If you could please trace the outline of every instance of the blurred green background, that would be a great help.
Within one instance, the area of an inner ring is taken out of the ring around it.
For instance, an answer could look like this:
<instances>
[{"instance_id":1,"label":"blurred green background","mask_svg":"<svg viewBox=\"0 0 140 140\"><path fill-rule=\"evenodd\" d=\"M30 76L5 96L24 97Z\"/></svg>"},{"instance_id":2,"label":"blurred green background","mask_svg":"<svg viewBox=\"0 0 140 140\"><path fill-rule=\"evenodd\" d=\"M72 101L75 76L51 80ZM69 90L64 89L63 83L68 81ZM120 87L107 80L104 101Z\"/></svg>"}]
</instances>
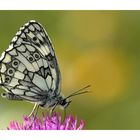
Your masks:
<instances>
[{"instance_id":1,"label":"blurred green background","mask_svg":"<svg viewBox=\"0 0 140 140\"><path fill-rule=\"evenodd\" d=\"M41 23L47 31L53 43L58 60L62 76L62 93L66 96L84 86L91 84L91 93L75 97L71 100L73 100L67 111L68 114L72 113L74 115L85 120L85 129L140 129L140 11L0 11L0 54L8 47L9 43L21 25L33 19ZM15 120L22 121L22 115L29 114L32 109L33 105L26 102L9 101L0 97L0 128L6 128L11 120ZM39 109L39 113L46 110ZM0 89L1 94L4 90Z\"/></svg>"}]
</instances>

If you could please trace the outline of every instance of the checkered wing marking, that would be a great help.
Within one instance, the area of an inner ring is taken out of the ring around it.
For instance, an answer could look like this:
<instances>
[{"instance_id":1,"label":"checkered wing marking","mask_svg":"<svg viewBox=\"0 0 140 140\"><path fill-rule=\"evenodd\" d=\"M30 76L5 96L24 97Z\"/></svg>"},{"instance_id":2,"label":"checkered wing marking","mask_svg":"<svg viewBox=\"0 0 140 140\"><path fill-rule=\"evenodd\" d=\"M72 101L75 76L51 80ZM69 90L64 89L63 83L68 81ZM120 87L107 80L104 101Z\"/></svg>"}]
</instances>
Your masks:
<instances>
[{"instance_id":1,"label":"checkered wing marking","mask_svg":"<svg viewBox=\"0 0 140 140\"><path fill-rule=\"evenodd\" d=\"M52 97L53 96L60 93L60 73L57 62L55 54L53 49L52 44L46 32L42 26L38 23L34 21L31 21L27 23L22 27L20 29L15 36L10 44L9 48L4 52L3 53L0 59L0 69L1 77L0 82L3 88L12 93L16 95L18 95L26 100L35 101L41 100L42 96L46 94L52 94Z\"/></svg>"}]
</instances>

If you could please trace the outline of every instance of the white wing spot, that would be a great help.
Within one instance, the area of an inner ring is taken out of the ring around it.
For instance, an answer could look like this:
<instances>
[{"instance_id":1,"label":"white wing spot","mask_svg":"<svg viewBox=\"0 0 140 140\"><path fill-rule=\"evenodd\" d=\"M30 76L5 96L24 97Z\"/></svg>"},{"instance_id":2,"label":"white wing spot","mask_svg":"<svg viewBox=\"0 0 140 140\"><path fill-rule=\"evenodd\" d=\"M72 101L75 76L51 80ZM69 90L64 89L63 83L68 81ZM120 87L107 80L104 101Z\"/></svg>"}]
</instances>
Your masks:
<instances>
[{"instance_id":1,"label":"white wing spot","mask_svg":"<svg viewBox=\"0 0 140 140\"><path fill-rule=\"evenodd\" d=\"M1 73L3 73L7 70L6 65L2 63L1 66Z\"/></svg>"},{"instance_id":2,"label":"white wing spot","mask_svg":"<svg viewBox=\"0 0 140 140\"><path fill-rule=\"evenodd\" d=\"M12 42L15 42L17 40L17 36L15 36L12 40Z\"/></svg>"},{"instance_id":3,"label":"white wing spot","mask_svg":"<svg viewBox=\"0 0 140 140\"><path fill-rule=\"evenodd\" d=\"M18 79L12 78L11 83L10 81L9 86L12 86L13 87L19 84L18 81Z\"/></svg>"},{"instance_id":4,"label":"white wing spot","mask_svg":"<svg viewBox=\"0 0 140 140\"><path fill-rule=\"evenodd\" d=\"M18 71L16 71L14 75L14 77L20 79L24 79L24 76L26 76L22 73Z\"/></svg>"},{"instance_id":5,"label":"white wing spot","mask_svg":"<svg viewBox=\"0 0 140 140\"><path fill-rule=\"evenodd\" d=\"M24 27L20 27L20 30L24 30L25 27L23 26Z\"/></svg>"},{"instance_id":6,"label":"white wing spot","mask_svg":"<svg viewBox=\"0 0 140 140\"><path fill-rule=\"evenodd\" d=\"M50 75L48 75L46 79L49 89L50 89L52 83L52 79Z\"/></svg>"},{"instance_id":7,"label":"white wing spot","mask_svg":"<svg viewBox=\"0 0 140 140\"><path fill-rule=\"evenodd\" d=\"M57 77L56 70L51 68L50 67L53 79L55 79L56 81Z\"/></svg>"},{"instance_id":8,"label":"white wing spot","mask_svg":"<svg viewBox=\"0 0 140 140\"><path fill-rule=\"evenodd\" d=\"M7 52L10 54L14 56L18 54L17 53L16 50L12 49L14 50Z\"/></svg>"},{"instance_id":9,"label":"white wing spot","mask_svg":"<svg viewBox=\"0 0 140 140\"><path fill-rule=\"evenodd\" d=\"M21 31L19 31L15 34L18 35L22 34L21 33Z\"/></svg>"},{"instance_id":10,"label":"white wing spot","mask_svg":"<svg viewBox=\"0 0 140 140\"><path fill-rule=\"evenodd\" d=\"M9 48L5 51L9 51L13 49L13 44L12 44L10 46L9 44Z\"/></svg>"},{"instance_id":11,"label":"white wing spot","mask_svg":"<svg viewBox=\"0 0 140 140\"><path fill-rule=\"evenodd\" d=\"M40 31L40 26L38 24L34 24L34 25L36 28L36 29Z\"/></svg>"},{"instance_id":12,"label":"white wing spot","mask_svg":"<svg viewBox=\"0 0 140 140\"><path fill-rule=\"evenodd\" d=\"M23 32L20 37L22 38L26 38L25 34Z\"/></svg>"},{"instance_id":13,"label":"white wing spot","mask_svg":"<svg viewBox=\"0 0 140 140\"><path fill-rule=\"evenodd\" d=\"M11 56L8 54L6 54L4 59L3 60L4 63L8 63L11 62Z\"/></svg>"},{"instance_id":14,"label":"white wing spot","mask_svg":"<svg viewBox=\"0 0 140 140\"><path fill-rule=\"evenodd\" d=\"M0 58L1 61L5 56L5 52L3 52Z\"/></svg>"},{"instance_id":15,"label":"white wing spot","mask_svg":"<svg viewBox=\"0 0 140 140\"><path fill-rule=\"evenodd\" d=\"M30 25L29 24L29 22L24 25L26 26Z\"/></svg>"},{"instance_id":16,"label":"white wing spot","mask_svg":"<svg viewBox=\"0 0 140 140\"><path fill-rule=\"evenodd\" d=\"M29 91L25 93L27 96L35 96L35 93L34 93L30 91Z\"/></svg>"},{"instance_id":17,"label":"white wing spot","mask_svg":"<svg viewBox=\"0 0 140 140\"><path fill-rule=\"evenodd\" d=\"M26 69L25 66L21 63L20 62L18 69L18 71L22 72Z\"/></svg>"},{"instance_id":18,"label":"white wing spot","mask_svg":"<svg viewBox=\"0 0 140 140\"><path fill-rule=\"evenodd\" d=\"M32 52L36 51L35 50L35 48L30 45L26 45L27 49Z\"/></svg>"},{"instance_id":19,"label":"white wing spot","mask_svg":"<svg viewBox=\"0 0 140 140\"><path fill-rule=\"evenodd\" d=\"M31 23L37 22L34 20L30 20Z\"/></svg>"},{"instance_id":20,"label":"white wing spot","mask_svg":"<svg viewBox=\"0 0 140 140\"><path fill-rule=\"evenodd\" d=\"M29 28L32 32L33 31L36 29L31 25L30 24Z\"/></svg>"},{"instance_id":21,"label":"white wing spot","mask_svg":"<svg viewBox=\"0 0 140 140\"><path fill-rule=\"evenodd\" d=\"M35 36L31 31L30 33L29 31L28 36L31 38L35 37Z\"/></svg>"},{"instance_id":22,"label":"white wing spot","mask_svg":"<svg viewBox=\"0 0 140 140\"><path fill-rule=\"evenodd\" d=\"M24 95L24 90L16 89L12 89L11 91L16 95Z\"/></svg>"},{"instance_id":23,"label":"white wing spot","mask_svg":"<svg viewBox=\"0 0 140 140\"><path fill-rule=\"evenodd\" d=\"M44 78L43 78L37 74L35 74L32 82L36 85L41 89L45 91L48 91L48 89Z\"/></svg>"},{"instance_id":24,"label":"white wing spot","mask_svg":"<svg viewBox=\"0 0 140 140\"><path fill-rule=\"evenodd\" d=\"M20 45L22 46L17 47L17 50L21 52L25 52L26 49L24 45Z\"/></svg>"},{"instance_id":25,"label":"white wing spot","mask_svg":"<svg viewBox=\"0 0 140 140\"><path fill-rule=\"evenodd\" d=\"M53 78L52 83L52 89L55 90L56 86L55 80Z\"/></svg>"}]
</instances>

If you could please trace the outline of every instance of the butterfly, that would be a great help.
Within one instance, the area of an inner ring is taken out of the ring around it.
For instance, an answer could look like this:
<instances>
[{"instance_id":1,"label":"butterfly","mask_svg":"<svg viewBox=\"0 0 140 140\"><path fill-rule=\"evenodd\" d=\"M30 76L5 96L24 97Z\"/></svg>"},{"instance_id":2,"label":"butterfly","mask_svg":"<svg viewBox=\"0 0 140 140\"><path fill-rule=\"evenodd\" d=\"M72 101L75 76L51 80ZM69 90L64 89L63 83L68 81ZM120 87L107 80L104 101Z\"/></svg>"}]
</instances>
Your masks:
<instances>
[{"instance_id":1,"label":"butterfly","mask_svg":"<svg viewBox=\"0 0 140 140\"><path fill-rule=\"evenodd\" d=\"M34 103L34 107L32 111L29 116L31 116L34 112L39 106L45 108L51 108L52 112L58 104L59 105L65 108L70 104L69 98L76 95L82 94L88 92L83 90L89 87L89 85L73 93L65 98L61 93L61 76L60 71L52 43L47 33L41 24L33 20L31 20L19 29L15 36L12 40L7 50L3 52L0 58L0 86L6 90L6 92L2 94L2 97L6 98L10 100L17 100L26 101Z\"/></svg>"}]
</instances>

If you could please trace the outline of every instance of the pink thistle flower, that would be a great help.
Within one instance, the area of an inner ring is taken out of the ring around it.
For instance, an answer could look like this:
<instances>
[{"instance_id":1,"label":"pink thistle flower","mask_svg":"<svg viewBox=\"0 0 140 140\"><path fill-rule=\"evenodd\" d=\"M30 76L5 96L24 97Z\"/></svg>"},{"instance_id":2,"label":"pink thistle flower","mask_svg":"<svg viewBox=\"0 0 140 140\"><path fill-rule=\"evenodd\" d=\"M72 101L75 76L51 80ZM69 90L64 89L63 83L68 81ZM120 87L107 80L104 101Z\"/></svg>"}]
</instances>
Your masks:
<instances>
[{"instance_id":1,"label":"pink thistle flower","mask_svg":"<svg viewBox=\"0 0 140 140\"><path fill-rule=\"evenodd\" d=\"M16 121L11 121L9 126L8 129L9 130L79 130L83 129L84 125L84 121L82 120L80 120L80 122L78 126L77 125L78 122L77 117L75 118L71 115L65 117L64 121L62 121L61 115L57 113L54 113L52 116L46 115L45 116L43 112L42 115L42 120L41 118L32 116L33 117L29 118L26 116L23 117L24 119L23 123L19 123Z\"/></svg>"}]
</instances>

